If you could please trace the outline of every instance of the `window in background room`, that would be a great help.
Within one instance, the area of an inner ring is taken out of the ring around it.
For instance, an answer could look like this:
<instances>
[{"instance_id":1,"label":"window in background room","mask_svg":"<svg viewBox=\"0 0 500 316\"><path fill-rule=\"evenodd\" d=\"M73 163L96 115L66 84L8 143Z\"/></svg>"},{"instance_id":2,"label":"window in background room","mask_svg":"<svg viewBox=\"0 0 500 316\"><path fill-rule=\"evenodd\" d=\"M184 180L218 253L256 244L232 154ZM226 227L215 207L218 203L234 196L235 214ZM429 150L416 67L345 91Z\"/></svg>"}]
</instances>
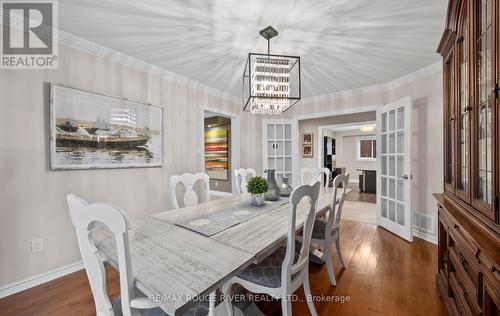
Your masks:
<instances>
[{"instance_id":1,"label":"window in background room","mask_svg":"<svg viewBox=\"0 0 500 316\"><path fill-rule=\"evenodd\" d=\"M375 136L369 136L371 137L367 137L357 138L357 160L375 160L376 158L376 140Z\"/></svg>"}]
</instances>

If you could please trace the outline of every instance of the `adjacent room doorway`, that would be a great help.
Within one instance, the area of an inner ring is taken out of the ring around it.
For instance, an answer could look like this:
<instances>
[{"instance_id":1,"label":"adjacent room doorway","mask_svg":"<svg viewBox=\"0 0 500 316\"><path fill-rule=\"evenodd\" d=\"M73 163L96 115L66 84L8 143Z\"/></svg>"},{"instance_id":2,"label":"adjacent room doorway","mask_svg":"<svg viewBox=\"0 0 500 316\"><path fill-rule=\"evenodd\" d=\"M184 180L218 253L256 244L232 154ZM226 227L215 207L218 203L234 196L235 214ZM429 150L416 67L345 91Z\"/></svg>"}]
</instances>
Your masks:
<instances>
[{"instance_id":1,"label":"adjacent room doorway","mask_svg":"<svg viewBox=\"0 0 500 316\"><path fill-rule=\"evenodd\" d=\"M201 142L202 146L200 152L201 169L210 177L210 186L211 194L215 196L228 196L235 192L234 174L234 170L239 168L239 116L231 113L208 107L204 107L203 116L203 127L201 135Z\"/></svg>"},{"instance_id":2,"label":"adjacent room doorway","mask_svg":"<svg viewBox=\"0 0 500 316\"><path fill-rule=\"evenodd\" d=\"M375 120L319 126L317 135L318 153L318 168L324 168L325 167L332 171L330 182L339 174L344 173L349 173L350 175L348 187L350 191L347 196L344 205L342 218L350 220L373 224L377 224L376 207L376 174L377 168L376 135L377 128ZM331 121L336 121L333 117Z\"/></svg>"}]
</instances>

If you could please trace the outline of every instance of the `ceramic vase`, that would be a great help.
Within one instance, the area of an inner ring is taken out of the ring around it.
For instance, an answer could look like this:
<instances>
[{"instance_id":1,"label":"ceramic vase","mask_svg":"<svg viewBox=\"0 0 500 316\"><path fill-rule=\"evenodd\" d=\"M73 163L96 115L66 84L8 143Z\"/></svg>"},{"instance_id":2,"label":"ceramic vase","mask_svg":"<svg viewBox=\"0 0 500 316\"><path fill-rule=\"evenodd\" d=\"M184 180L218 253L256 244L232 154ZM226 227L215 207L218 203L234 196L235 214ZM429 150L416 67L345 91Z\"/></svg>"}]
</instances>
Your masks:
<instances>
[{"instance_id":1,"label":"ceramic vase","mask_svg":"<svg viewBox=\"0 0 500 316\"><path fill-rule=\"evenodd\" d=\"M268 191L265 195L265 200L270 201L276 201L280 199L280 189L276 181L275 176L275 170L273 169L268 169L263 172L267 173Z\"/></svg>"},{"instance_id":2,"label":"ceramic vase","mask_svg":"<svg viewBox=\"0 0 500 316\"><path fill-rule=\"evenodd\" d=\"M279 194L283 197L289 197L293 189L290 185L289 182L289 178L284 176L282 178L282 183L280 189L281 194Z\"/></svg>"}]
</instances>

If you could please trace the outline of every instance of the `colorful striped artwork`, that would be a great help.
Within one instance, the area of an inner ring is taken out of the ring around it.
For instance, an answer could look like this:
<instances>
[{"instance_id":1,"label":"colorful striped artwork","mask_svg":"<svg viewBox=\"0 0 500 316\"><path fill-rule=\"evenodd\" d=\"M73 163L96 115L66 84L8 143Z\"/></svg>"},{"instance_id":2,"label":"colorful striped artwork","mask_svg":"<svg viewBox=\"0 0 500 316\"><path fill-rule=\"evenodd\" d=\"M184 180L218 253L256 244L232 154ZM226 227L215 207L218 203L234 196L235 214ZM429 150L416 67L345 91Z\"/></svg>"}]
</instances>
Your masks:
<instances>
[{"instance_id":1,"label":"colorful striped artwork","mask_svg":"<svg viewBox=\"0 0 500 316\"><path fill-rule=\"evenodd\" d=\"M214 128L212 129L205 130L205 171L211 179L228 180L229 167L228 158L228 129L222 129Z\"/></svg>"}]
</instances>

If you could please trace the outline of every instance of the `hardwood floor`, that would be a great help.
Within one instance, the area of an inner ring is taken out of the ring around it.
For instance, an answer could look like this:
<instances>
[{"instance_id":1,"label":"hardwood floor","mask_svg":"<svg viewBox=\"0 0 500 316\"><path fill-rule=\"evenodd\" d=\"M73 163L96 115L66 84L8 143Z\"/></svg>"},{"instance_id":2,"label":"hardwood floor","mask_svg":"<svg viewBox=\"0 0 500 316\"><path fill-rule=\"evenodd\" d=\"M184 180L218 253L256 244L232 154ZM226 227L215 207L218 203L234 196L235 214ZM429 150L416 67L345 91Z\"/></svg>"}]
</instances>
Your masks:
<instances>
[{"instance_id":1,"label":"hardwood floor","mask_svg":"<svg viewBox=\"0 0 500 316\"><path fill-rule=\"evenodd\" d=\"M445 307L437 293L435 281L435 275L437 267L437 247L418 238L411 244L374 225L345 220L342 221L341 238L346 270L339 270L336 256L334 262L338 285L335 289L329 285L326 266L310 265L311 289L316 298L330 299L349 298L350 302L315 302L318 315L446 315ZM84 270L64 277L0 300L0 315L52 315L95 315L92 296ZM108 291L112 300L119 292L118 274L114 269L108 267ZM309 315L302 289L298 289L297 293L299 301L293 303L293 315ZM258 303L259 307L268 315L281 315L281 308L279 302Z\"/></svg>"},{"instance_id":2,"label":"hardwood floor","mask_svg":"<svg viewBox=\"0 0 500 316\"><path fill-rule=\"evenodd\" d=\"M372 193L360 192L359 186L360 185L356 183L354 184L350 184L349 183L348 188L352 190L347 194L346 199L348 201L365 202L372 203L376 203L376 194Z\"/></svg>"}]
</instances>

